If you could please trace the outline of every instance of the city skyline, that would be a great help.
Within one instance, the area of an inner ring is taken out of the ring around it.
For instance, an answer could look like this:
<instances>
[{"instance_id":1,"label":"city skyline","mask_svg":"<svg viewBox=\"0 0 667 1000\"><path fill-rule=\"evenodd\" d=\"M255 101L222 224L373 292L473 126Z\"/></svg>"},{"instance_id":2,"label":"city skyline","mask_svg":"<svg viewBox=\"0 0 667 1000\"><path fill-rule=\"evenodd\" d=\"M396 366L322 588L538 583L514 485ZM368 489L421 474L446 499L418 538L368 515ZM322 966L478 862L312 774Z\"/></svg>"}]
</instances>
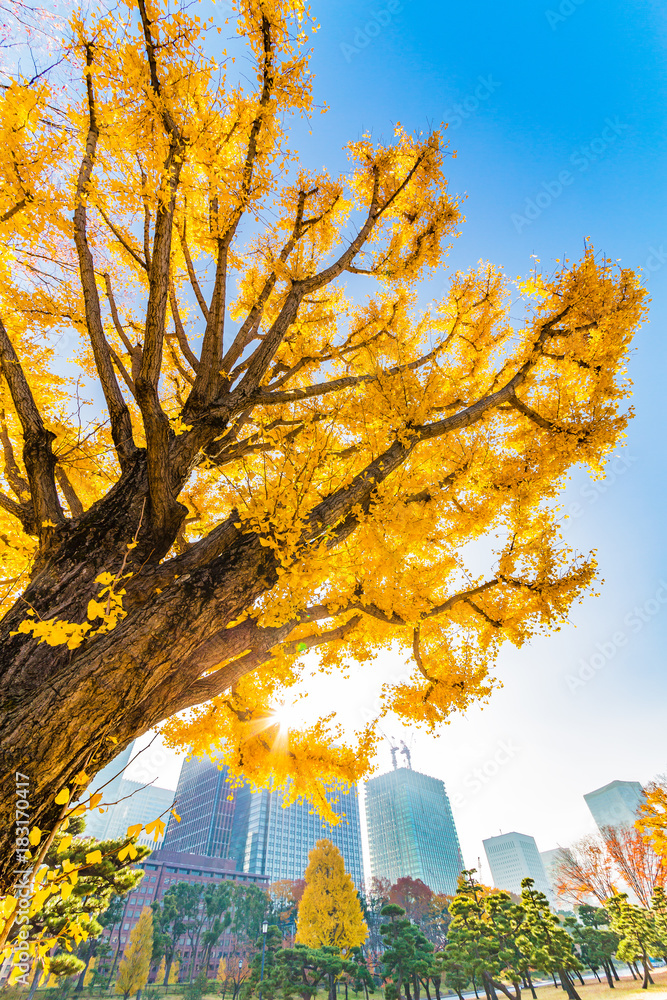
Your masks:
<instances>
[{"instance_id":1,"label":"city skyline","mask_svg":"<svg viewBox=\"0 0 667 1000\"><path fill-rule=\"evenodd\" d=\"M165 850L234 860L237 871L267 876L270 882L302 879L310 853L319 839L328 838L341 850L348 871L359 889L365 887L361 840L361 829L357 789L330 786L327 793L333 812L342 818L338 824L331 826L320 817L309 803L297 800L287 805L288 791L279 789L254 791L245 783L239 784L232 779L219 754L213 758L192 756L183 761L175 793L178 820L171 814L162 844Z\"/></svg>"}]
</instances>

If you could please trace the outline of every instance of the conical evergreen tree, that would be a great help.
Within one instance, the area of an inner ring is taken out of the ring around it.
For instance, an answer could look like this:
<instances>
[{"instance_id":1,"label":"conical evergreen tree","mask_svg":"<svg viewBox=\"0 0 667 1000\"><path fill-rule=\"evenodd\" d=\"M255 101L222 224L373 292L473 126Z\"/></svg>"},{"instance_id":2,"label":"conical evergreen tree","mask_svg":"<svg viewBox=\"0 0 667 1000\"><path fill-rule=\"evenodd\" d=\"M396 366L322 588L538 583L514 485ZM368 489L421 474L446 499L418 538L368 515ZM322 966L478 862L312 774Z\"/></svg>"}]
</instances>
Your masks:
<instances>
[{"instance_id":1,"label":"conical evergreen tree","mask_svg":"<svg viewBox=\"0 0 667 1000\"><path fill-rule=\"evenodd\" d=\"M368 934L358 896L351 877L345 870L344 860L339 850L330 840L319 840L309 856L309 862L305 875L306 886L298 910L296 942L312 948L335 947L346 953L363 944Z\"/></svg>"},{"instance_id":2,"label":"conical evergreen tree","mask_svg":"<svg viewBox=\"0 0 667 1000\"><path fill-rule=\"evenodd\" d=\"M130 945L120 964L118 976L116 983L116 992L123 994L124 1000L141 989L147 984L152 954L153 942L153 931L152 914L149 909L145 908L130 935Z\"/></svg>"}]
</instances>

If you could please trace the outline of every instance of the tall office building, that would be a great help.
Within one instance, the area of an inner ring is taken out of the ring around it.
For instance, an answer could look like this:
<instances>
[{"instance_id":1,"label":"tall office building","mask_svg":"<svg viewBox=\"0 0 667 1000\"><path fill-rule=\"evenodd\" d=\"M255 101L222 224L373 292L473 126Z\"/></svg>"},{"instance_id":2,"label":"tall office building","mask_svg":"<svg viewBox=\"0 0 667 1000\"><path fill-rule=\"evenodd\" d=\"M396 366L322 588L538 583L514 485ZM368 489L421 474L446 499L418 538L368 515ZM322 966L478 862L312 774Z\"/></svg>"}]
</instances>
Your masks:
<instances>
[{"instance_id":1,"label":"tall office building","mask_svg":"<svg viewBox=\"0 0 667 1000\"><path fill-rule=\"evenodd\" d=\"M441 780L413 771L410 766L398 768L371 779L366 784L366 811L372 876L387 879L393 884L401 877L420 879L435 892L455 894L460 872L464 867L457 833L449 801L444 784Z\"/></svg>"},{"instance_id":2,"label":"tall office building","mask_svg":"<svg viewBox=\"0 0 667 1000\"><path fill-rule=\"evenodd\" d=\"M123 838L129 827L140 823L144 825L163 815L173 802L174 791L126 779L123 775L134 751L134 741L118 755L100 772L96 775L88 790L92 794L99 789L103 795L103 803L112 803L102 813L98 808L86 816L85 834L99 840ZM160 846L162 837L155 841L154 837L141 834L137 842L153 847Z\"/></svg>"},{"instance_id":3,"label":"tall office building","mask_svg":"<svg viewBox=\"0 0 667 1000\"><path fill-rule=\"evenodd\" d=\"M545 871L543 862L533 837L515 832L512 832L483 840L483 844L495 887L520 895L522 879L528 877L533 879L537 890L544 893L552 903L556 900Z\"/></svg>"},{"instance_id":4,"label":"tall office building","mask_svg":"<svg viewBox=\"0 0 667 1000\"><path fill-rule=\"evenodd\" d=\"M599 829L609 826L618 828L625 827L631 827L637 819L639 808L644 798L642 785L636 781L624 781L616 780L583 796Z\"/></svg>"},{"instance_id":5,"label":"tall office building","mask_svg":"<svg viewBox=\"0 0 667 1000\"><path fill-rule=\"evenodd\" d=\"M331 825L322 819L308 802L295 802L288 806L284 805L285 796L281 791L248 793L247 832L243 871L267 874L270 882L284 879L295 880L302 879L308 864L308 857L318 840L327 838L339 849L344 859L346 868L357 888L364 891L364 879L358 794L356 787L345 790L330 787L327 793L333 812L341 818L337 824ZM241 795L239 805L244 801Z\"/></svg>"},{"instance_id":6,"label":"tall office building","mask_svg":"<svg viewBox=\"0 0 667 1000\"><path fill-rule=\"evenodd\" d=\"M348 871L359 889L364 887L360 823L357 791L353 788L347 793L330 789L329 797L334 812L342 818L337 825L325 823L310 804L295 802L285 808L283 794L280 790L252 792L249 786L232 787L225 765L208 759L184 761L176 793L177 811L181 818L180 824L170 817L163 845L165 850L234 859L238 871L267 876L270 882L286 879L295 880L303 878L308 862L308 855L319 839L328 838L341 850Z\"/></svg>"},{"instance_id":7,"label":"tall office building","mask_svg":"<svg viewBox=\"0 0 667 1000\"><path fill-rule=\"evenodd\" d=\"M186 759L183 763L175 795L180 822L170 815L163 844L164 850L221 858L230 858L230 846L235 814L236 790L230 782L226 766L221 763L221 758L214 760L207 757Z\"/></svg>"}]
</instances>

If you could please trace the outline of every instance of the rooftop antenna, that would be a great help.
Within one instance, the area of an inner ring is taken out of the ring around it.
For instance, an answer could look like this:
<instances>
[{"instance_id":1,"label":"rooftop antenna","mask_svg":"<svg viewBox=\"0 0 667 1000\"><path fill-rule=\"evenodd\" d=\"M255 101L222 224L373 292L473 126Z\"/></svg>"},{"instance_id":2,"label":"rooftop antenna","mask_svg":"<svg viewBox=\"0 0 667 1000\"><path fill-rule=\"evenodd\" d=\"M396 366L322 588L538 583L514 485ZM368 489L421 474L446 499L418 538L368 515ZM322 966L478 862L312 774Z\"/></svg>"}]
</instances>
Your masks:
<instances>
[{"instance_id":1,"label":"rooftop antenna","mask_svg":"<svg viewBox=\"0 0 667 1000\"><path fill-rule=\"evenodd\" d=\"M392 759L393 767L395 771L398 767L396 758L396 754L399 748L395 746L391 746L390 751Z\"/></svg>"},{"instance_id":2,"label":"rooftop antenna","mask_svg":"<svg viewBox=\"0 0 667 1000\"><path fill-rule=\"evenodd\" d=\"M401 752L406 759L407 765L409 769L412 769L411 758L410 750L408 748L404 740L400 742L402 747Z\"/></svg>"}]
</instances>

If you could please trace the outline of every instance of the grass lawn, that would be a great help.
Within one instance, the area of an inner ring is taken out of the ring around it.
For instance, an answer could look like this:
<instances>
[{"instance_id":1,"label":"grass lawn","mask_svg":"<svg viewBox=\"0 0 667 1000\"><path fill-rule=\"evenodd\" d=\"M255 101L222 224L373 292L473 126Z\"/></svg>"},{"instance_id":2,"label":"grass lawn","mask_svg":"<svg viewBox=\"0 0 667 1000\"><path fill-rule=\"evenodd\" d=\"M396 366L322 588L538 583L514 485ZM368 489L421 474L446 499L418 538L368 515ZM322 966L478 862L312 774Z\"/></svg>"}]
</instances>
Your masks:
<instances>
[{"instance_id":1,"label":"grass lawn","mask_svg":"<svg viewBox=\"0 0 667 1000\"><path fill-rule=\"evenodd\" d=\"M602 984L594 980L586 980L586 984L583 988L577 981L575 987L583 1000L640 1000L649 993L667 999L667 968L652 972L654 985L649 984L647 990L641 990L641 981L633 980L631 976L621 976L620 981L615 983L615 988L611 990L604 979ZM535 988L540 1000L562 1000L565 996L563 989L557 989L552 986L542 986ZM522 1000L530 1000L531 995L529 990L523 990L522 995Z\"/></svg>"}]
</instances>

